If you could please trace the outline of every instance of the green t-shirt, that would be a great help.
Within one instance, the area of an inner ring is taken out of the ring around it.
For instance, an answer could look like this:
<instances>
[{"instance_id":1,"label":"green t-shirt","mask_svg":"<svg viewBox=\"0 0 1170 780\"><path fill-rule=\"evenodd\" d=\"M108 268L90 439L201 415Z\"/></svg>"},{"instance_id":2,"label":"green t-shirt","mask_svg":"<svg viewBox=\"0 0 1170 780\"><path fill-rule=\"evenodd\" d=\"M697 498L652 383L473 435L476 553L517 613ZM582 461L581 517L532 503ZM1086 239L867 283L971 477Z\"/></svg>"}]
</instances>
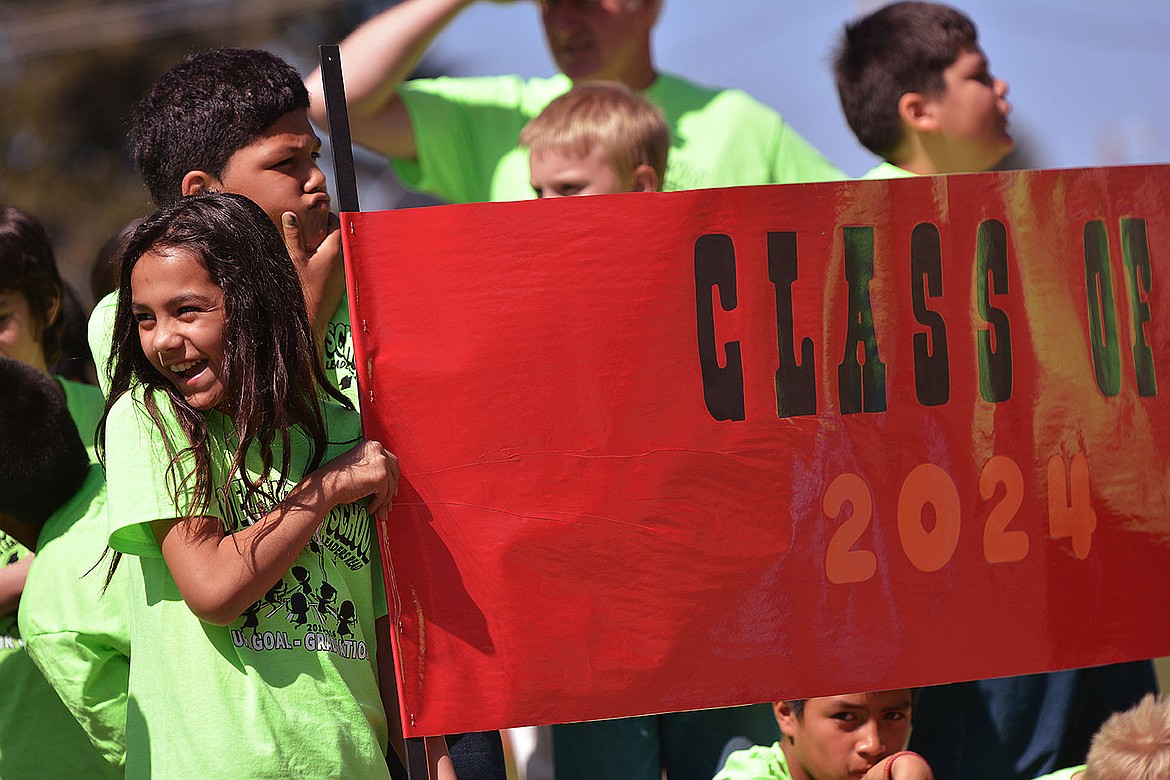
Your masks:
<instances>
[{"instance_id":1,"label":"green t-shirt","mask_svg":"<svg viewBox=\"0 0 1170 780\"><path fill-rule=\"evenodd\" d=\"M916 176L917 174L899 167L887 161L884 161L867 172L860 179L865 180L907 178Z\"/></svg>"},{"instance_id":2,"label":"green t-shirt","mask_svg":"<svg viewBox=\"0 0 1170 780\"><path fill-rule=\"evenodd\" d=\"M250 778L323 777L386 778L387 725L377 681L375 619L387 614L381 568L372 520L360 503L335 507L279 583L228 626L206 624L193 615L184 603L148 525L154 521L190 515L190 493L172 498L164 440L135 397L127 394L114 403L107 426L110 545L140 558L138 596L131 601L133 660L127 721L127 776L133 778L245 777ZM294 430L290 480L268 475L265 499L241 504L242 483L223 484L230 421L214 411L208 417L213 444L212 465L216 495L209 514L220 518L229 534L250 524L295 487L307 465L307 442ZM344 453L361 439L357 413L324 403L330 442L325 461ZM182 442L171 413L166 422L171 439ZM246 464L255 479L258 458Z\"/></svg>"},{"instance_id":3,"label":"green t-shirt","mask_svg":"<svg viewBox=\"0 0 1170 780\"><path fill-rule=\"evenodd\" d=\"M326 379L336 387L353 403L355 408L360 408L347 296L343 296L327 327L323 362ZM107 294L95 307L88 322L88 342L94 358L101 392L108 393L110 376L106 364L110 357L117 304L117 291ZM92 432L88 441L92 441Z\"/></svg>"},{"instance_id":4,"label":"green t-shirt","mask_svg":"<svg viewBox=\"0 0 1170 780\"><path fill-rule=\"evenodd\" d=\"M0 778L36 778L66 776L85 777L118 776L117 772L103 759L77 721L26 652L18 621L18 613L0 617ZM57 378L65 393L68 409L93 461L93 432L103 406L98 389ZM0 568L15 563L29 554L28 549L0 531ZM31 611L27 591L22 596L19 615L24 617ZM91 563L96 562L105 546L103 542L94 549ZM37 567L30 568L28 585Z\"/></svg>"},{"instance_id":5,"label":"green t-shirt","mask_svg":"<svg viewBox=\"0 0 1170 780\"><path fill-rule=\"evenodd\" d=\"M99 566L107 533L105 478L99 465L92 465L84 486L45 522L21 600L18 625L28 653L111 766L120 768L124 762L126 704L130 658L128 579L124 565L119 567L104 594L108 557Z\"/></svg>"},{"instance_id":6,"label":"green t-shirt","mask_svg":"<svg viewBox=\"0 0 1170 780\"><path fill-rule=\"evenodd\" d=\"M404 184L455 203L532 199L527 151L517 145L521 129L556 97L570 89L571 81L561 73L554 77L525 80L517 76L421 79L404 82L398 92L411 118L418 159L391 161ZM846 177L773 111L741 91L702 87L668 74L661 74L644 94L662 109L672 134L664 190L673 190L759 184L838 180Z\"/></svg>"},{"instance_id":7,"label":"green t-shirt","mask_svg":"<svg viewBox=\"0 0 1170 780\"><path fill-rule=\"evenodd\" d=\"M791 780L785 755L778 741L770 746L757 745L749 749L733 752L713 780Z\"/></svg>"}]
</instances>

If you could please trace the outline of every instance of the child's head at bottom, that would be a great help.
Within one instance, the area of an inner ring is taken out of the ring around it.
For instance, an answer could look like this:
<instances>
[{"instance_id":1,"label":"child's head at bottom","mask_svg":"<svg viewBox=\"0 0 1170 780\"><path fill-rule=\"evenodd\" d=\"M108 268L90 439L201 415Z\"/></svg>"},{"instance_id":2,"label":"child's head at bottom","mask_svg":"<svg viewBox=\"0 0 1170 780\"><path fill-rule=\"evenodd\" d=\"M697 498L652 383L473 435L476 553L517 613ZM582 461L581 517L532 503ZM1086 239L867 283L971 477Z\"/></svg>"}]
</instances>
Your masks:
<instances>
[{"instance_id":1,"label":"child's head at bottom","mask_svg":"<svg viewBox=\"0 0 1170 780\"><path fill-rule=\"evenodd\" d=\"M909 689L853 694L774 702L773 708L782 736L781 743L793 780L844 780L861 776L884 758L905 749L910 736L911 716L917 691Z\"/></svg>"},{"instance_id":2,"label":"child's head at bottom","mask_svg":"<svg viewBox=\"0 0 1170 780\"><path fill-rule=\"evenodd\" d=\"M205 193L170 202L144 221L129 238L123 255L114 337L115 368L111 384L111 399L135 383L169 394L175 404L203 413L215 408L238 420L265 404L279 415L290 400L314 393L321 375L299 278L279 233L262 209L241 194Z\"/></svg>"},{"instance_id":3,"label":"child's head at bottom","mask_svg":"<svg viewBox=\"0 0 1170 780\"><path fill-rule=\"evenodd\" d=\"M538 198L593 194L650 191L660 190L665 173L670 140L669 129L659 110L640 94L619 83L609 82L586 82L578 85L554 100L536 117L527 124L520 135L520 144L530 150L530 170L532 186Z\"/></svg>"},{"instance_id":4,"label":"child's head at bottom","mask_svg":"<svg viewBox=\"0 0 1170 780\"><path fill-rule=\"evenodd\" d=\"M1170 700L1149 694L1133 708L1113 715L1105 721L1093 737L1086 761L1086 771L1076 780L1150 780L1170 777Z\"/></svg>"}]
</instances>

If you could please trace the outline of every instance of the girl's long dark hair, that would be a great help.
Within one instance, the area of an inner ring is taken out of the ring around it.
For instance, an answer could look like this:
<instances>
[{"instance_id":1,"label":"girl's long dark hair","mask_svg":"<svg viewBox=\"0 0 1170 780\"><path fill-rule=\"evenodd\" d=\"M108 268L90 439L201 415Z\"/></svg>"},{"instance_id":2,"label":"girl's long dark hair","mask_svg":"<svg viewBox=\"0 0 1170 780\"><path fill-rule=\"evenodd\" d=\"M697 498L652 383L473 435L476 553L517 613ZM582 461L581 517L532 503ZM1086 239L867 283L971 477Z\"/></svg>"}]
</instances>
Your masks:
<instances>
[{"instance_id":1,"label":"girl's long dark hair","mask_svg":"<svg viewBox=\"0 0 1170 780\"><path fill-rule=\"evenodd\" d=\"M244 505L262 494L265 478L273 468L274 443L280 441L279 476L288 478L290 467L290 430L301 427L310 445L306 474L320 465L328 443L319 397L324 392L348 406L348 401L326 380L311 331L299 278L279 233L265 213L249 199L236 194L206 193L185 197L158 210L131 234L123 254L110 362L112 373L106 405L98 429L99 454L104 464L106 425L111 408L122 395L141 385L144 407L162 436L170 459L170 487L177 504L181 491L192 490L192 515L207 513L214 499L208 413L191 407L177 389L155 369L143 352L132 307L131 272L144 253L161 249L189 251L204 265L211 279L224 293L224 398L219 408L232 421L235 441L225 480L240 479L245 484ZM160 403L169 403L186 437L185 447L172 444L159 409ZM251 481L244 466L247 453L254 447L261 460L260 481ZM193 473L178 475L178 464L188 454L194 461Z\"/></svg>"}]
</instances>

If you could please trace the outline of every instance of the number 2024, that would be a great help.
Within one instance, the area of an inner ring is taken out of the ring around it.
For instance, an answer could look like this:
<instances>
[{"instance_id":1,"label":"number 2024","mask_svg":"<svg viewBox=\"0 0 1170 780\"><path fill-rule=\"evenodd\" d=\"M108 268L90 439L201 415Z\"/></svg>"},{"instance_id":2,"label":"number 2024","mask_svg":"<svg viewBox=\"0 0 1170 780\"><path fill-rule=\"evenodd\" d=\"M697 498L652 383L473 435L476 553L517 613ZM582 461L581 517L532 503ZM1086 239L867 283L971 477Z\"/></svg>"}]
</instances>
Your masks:
<instances>
[{"instance_id":1,"label":"number 2024","mask_svg":"<svg viewBox=\"0 0 1170 780\"><path fill-rule=\"evenodd\" d=\"M901 547L911 564L923 572L936 572L950 561L957 547L961 525L960 495L951 476L939 466L927 463L915 467L903 481L898 499L897 524ZM826 577L834 584L865 582L876 574L877 558L873 551L857 545L869 527L873 513L873 495L865 481L854 472L837 475L825 492L821 505L826 517L837 519L849 504L848 516L829 541L825 562ZM991 501L1003 485L1003 497L990 509L983 530L984 558L991 564L1015 562L1027 557L1031 542L1026 530L1009 528L1023 502L1025 481L1017 463L1003 455L991 457L980 474L980 492L984 500ZM1074 555L1081 560L1088 556L1097 519L1091 504L1088 461L1083 454L1074 455L1068 468L1062 455L1051 456L1047 468L1049 536L1054 539L1071 538ZM929 530L923 522L926 505L932 506L935 522Z\"/></svg>"}]
</instances>

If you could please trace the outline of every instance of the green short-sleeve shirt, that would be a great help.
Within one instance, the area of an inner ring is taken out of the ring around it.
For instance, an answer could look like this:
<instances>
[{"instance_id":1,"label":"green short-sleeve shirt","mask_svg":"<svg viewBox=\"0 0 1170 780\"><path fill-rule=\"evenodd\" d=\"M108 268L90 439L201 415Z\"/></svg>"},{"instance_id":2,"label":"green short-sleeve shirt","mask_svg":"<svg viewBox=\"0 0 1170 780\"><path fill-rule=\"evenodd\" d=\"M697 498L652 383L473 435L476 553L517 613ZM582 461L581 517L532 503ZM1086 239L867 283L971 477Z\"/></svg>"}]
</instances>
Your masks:
<instances>
[{"instance_id":1,"label":"green short-sleeve shirt","mask_svg":"<svg viewBox=\"0 0 1170 780\"><path fill-rule=\"evenodd\" d=\"M386 777L387 725L377 681L375 619L387 613L374 526L362 504L341 505L333 510L279 583L228 626L210 625L194 616L183 601L149 527L152 521L191 515L189 491L174 497L160 433L142 409L140 397L125 395L112 407L106 433L110 546L139 557L137 596L131 603L133 660L127 721L126 773L130 778L249 777ZM298 483L306 468L307 443L295 430L289 480L267 475L265 498L242 502L242 483L222 483L230 421L213 411L208 418L215 448L212 457L216 496L208 514L219 517L230 534L265 514ZM358 413L328 403L323 405L330 442L325 461L347 451L361 439ZM246 465L256 479L258 464L251 457ZM174 437L176 425L168 419L166 426Z\"/></svg>"}]
</instances>

